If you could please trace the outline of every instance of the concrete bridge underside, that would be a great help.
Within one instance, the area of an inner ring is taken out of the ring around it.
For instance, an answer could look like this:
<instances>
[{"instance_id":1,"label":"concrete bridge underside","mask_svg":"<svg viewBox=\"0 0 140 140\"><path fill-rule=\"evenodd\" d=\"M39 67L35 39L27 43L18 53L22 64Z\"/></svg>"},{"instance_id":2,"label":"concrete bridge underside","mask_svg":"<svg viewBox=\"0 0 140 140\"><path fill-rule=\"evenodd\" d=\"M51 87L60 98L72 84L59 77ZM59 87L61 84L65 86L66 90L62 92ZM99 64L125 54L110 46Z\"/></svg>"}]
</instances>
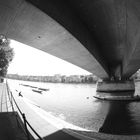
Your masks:
<instances>
[{"instance_id":1,"label":"concrete bridge underside","mask_svg":"<svg viewBox=\"0 0 140 140\"><path fill-rule=\"evenodd\" d=\"M105 79L109 79L113 77L117 79L126 79L133 75L140 67L140 1L138 0L58 0L0 0L0 33L6 35L7 37L18 41L49 53L63 59L91 72L101 78Z\"/></svg>"}]
</instances>

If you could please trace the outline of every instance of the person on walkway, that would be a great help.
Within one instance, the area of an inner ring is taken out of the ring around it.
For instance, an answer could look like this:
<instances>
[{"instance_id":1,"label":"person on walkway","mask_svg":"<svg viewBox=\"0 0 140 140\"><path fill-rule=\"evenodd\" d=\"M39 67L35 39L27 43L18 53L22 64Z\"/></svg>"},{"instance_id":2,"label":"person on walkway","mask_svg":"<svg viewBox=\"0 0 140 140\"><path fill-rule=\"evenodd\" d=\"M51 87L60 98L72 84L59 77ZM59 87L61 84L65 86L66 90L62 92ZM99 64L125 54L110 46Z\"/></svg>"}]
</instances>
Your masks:
<instances>
[{"instance_id":1,"label":"person on walkway","mask_svg":"<svg viewBox=\"0 0 140 140\"><path fill-rule=\"evenodd\" d=\"M23 97L22 93L21 95L21 90L19 93L19 96Z\"/></svg>"}]
</instances>

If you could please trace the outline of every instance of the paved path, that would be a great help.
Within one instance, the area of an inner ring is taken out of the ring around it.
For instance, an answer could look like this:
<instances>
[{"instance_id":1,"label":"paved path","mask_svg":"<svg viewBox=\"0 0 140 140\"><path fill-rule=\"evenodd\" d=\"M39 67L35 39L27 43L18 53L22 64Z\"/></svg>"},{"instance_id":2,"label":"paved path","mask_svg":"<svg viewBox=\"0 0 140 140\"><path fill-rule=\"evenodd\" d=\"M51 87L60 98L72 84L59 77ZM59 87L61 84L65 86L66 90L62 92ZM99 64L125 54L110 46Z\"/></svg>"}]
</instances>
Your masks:
<instances>
[{"instance_id":1,"label":"paved path","mask_svg":"<svg viewBox=\"0 0 140 140\"><path fill-rule=\"evenodd\" d=\"M8 105L9 105L8 102L9 102L7 96L7 94L6 85L2 83L0 83L0 112L8 112ZM10 107L11 106L9 106L9 107Z\"/></svg>"}]
</instances>

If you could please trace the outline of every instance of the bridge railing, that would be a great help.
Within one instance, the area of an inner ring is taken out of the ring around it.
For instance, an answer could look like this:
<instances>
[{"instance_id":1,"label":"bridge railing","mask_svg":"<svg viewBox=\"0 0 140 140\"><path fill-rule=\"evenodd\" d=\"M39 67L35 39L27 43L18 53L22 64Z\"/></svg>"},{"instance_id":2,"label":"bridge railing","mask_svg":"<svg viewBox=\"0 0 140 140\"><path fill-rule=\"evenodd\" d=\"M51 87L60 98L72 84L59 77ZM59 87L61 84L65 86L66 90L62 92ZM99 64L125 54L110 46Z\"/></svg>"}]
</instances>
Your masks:
<instances>
[{"instance_id":1,"label":"bridge railing","mask_svg":"<svg viewBox=\"0 0 140 140\"><path fill-rule=\"evenodd\" d=\"M14 105L14 103L19 112L22 117L24 125L24 127L23 129L23 125L20 125L22 128L27 137L28 140L31 140L30 135L28 128L29 127L32 131L39 139L40 140L44 140L35 130L27 120L26 117L25 113L22 112L17 103L11 91L10 90L7 80L6 79L6 84L7 92L10 103L12 107L12 111L15 112ZM18 122L19 124L20 122L18 120L18 118L16 114L16 118Z\"/></svg>"}]
</instances>

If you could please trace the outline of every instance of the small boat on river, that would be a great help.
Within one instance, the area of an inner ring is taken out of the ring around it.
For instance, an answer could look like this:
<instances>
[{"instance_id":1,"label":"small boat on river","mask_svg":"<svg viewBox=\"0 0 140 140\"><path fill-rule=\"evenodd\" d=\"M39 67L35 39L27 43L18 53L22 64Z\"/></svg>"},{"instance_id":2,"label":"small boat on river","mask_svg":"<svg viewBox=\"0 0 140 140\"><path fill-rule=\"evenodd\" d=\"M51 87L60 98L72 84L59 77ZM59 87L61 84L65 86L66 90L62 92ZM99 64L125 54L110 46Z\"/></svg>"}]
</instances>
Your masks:
<instances>
[{"instance_id":1,"label":"small boat on river","mask_svg":"<svg viewBox=\"0 0 140 140\"><path fill-rule=\"evenodd\" d=\"M45 91L49 91L49 89L41 88L37 88L40 90Z\"/></svg>"},{"instance_id":2,"label":"small boat on river","mask_svg":"<svg viewBox=\"0 0 140 140\"><path fill-rule=\"evenodd\" d=\"M34 92L36 92L42 94L42 90L34 89L31 90Z\"/></svg>"}]
</instances>

